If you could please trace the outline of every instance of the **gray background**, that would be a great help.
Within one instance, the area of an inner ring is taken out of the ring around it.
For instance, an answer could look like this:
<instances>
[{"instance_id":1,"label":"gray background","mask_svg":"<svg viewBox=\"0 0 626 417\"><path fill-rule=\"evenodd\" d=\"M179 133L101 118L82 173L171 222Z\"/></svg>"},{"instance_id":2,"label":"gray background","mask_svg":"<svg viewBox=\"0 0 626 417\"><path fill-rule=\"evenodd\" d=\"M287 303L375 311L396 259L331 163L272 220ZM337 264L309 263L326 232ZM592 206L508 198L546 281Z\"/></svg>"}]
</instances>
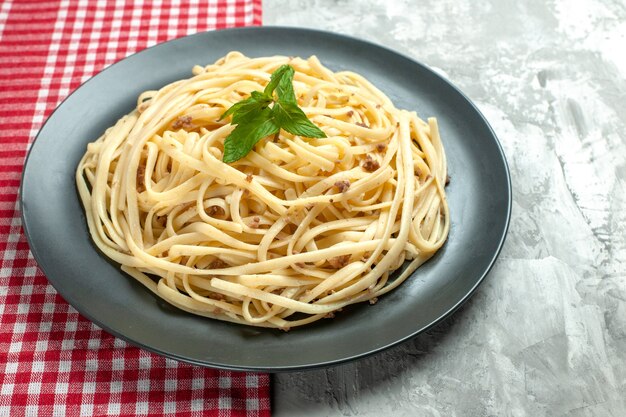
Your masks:
<instances>
[{"instance_id":1,"label":"gray background","mask_svg":"<svg viewBox=\"0 0 626 417\"><path fill-rule=\"evenodd\" d=\"M626 408L626 3L607 0L489 1L451 0L400 1L264 0L264 24L316 28L342 33L376 42L418 59L450 79L478 105L500 138L508 158L513 178L514 205L509 236L496 266L473 298L455 315L431 331L399 347L367 359L326 370L274 375L274 415L279 416L492 416L625 416Z\"/></svg>"}]
</instances>

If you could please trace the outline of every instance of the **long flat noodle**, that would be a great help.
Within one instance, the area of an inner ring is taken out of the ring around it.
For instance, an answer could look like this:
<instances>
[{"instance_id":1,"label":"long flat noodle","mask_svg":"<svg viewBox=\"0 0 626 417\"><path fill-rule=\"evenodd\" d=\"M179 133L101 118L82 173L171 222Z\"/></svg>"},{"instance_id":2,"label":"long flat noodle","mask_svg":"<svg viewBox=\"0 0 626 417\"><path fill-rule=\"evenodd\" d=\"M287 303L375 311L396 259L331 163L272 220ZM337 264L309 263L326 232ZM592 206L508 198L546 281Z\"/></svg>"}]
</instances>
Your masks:
<instances>
[{"instance_id":1,"label":"long flat noodle","mask_svg":"<svg viewBox=\"0 0 626 417\"><path fill-rule=\"evenodd\" d=\"M449 215L445 187L448 166L436 118L422 120L415 113L397 109L385 95L362 76L348 71L333 73L316 58L303 59L280 56L251 59L233 51L210 66L194 66L192 77L140 95L136 108L89 145L76 171L76 182L93 241L106 256L121 264L122 270L174 306L197 315L247 325L284 329L303 326L333 315L347 305L375 299L397 287L444 244L449 232ZM232 164L222 163L224 140L235 127L218 117L234 104L268 85L272 72L285 63L295 69L294 88L300 106L313 123L325 132L328 138L310 139L283 132L261 140L247 156ZM399 278L389 282L388 276L406 260L412 261Z\"/></svg>"}]
</instances>

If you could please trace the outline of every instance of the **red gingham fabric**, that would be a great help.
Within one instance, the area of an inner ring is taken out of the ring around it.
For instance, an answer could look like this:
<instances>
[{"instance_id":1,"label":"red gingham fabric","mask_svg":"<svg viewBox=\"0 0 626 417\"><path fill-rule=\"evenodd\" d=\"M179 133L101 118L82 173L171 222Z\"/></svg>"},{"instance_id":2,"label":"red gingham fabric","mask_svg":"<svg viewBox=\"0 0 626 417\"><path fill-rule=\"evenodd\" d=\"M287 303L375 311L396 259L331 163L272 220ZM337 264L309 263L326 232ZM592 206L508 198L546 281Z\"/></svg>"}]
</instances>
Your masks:
<instances>
[{"instance_id":1,"label":"red gingham fabric","mask_svg":"<svg viewBox=\"0 0 626 417\"><path fill-rule=\"evenodd\" d=\"M128 55L157 43L200 31L261 23L261 0L132 1L126 0L94 1L75 0L71 1L3 1L0 8L0 417L11 416L269 416L269 378L267 374L239 373L200 368L176 362L133 347L103 331L82 317L57 294L37 267L22 231L17 196L21 173L27 149L44 120L63 98L87 79L105 67Z\"/></svg>"}]
</instances>

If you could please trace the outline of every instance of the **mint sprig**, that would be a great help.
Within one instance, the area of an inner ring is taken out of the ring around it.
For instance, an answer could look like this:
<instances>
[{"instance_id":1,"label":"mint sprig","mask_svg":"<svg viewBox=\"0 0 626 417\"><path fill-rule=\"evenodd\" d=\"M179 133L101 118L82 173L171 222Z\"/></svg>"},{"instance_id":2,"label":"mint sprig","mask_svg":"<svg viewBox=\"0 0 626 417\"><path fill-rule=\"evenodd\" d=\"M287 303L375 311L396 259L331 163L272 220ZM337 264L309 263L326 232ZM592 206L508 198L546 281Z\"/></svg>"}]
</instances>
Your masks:
<instances>
[{"instance_id":1,"label":"mint sprig","mask_svg":"<svg viewBox=\"0 0 626 417\"><path fill-rule=\"evenodd\" d=\"M302 110L298 107L293 86L294 69L288 65L283 65L272 73L270 80L263 92L253 91L250 97L236 103L220 116L220 120L232 115L231 123L237 125L225 140L223 162L232 163L246 156L254 147L258 141L268 136L276 134L282 129L294 135L312 138L322 138L326 137L325 133L310 121Z\"/></svg>"}]
</instances>

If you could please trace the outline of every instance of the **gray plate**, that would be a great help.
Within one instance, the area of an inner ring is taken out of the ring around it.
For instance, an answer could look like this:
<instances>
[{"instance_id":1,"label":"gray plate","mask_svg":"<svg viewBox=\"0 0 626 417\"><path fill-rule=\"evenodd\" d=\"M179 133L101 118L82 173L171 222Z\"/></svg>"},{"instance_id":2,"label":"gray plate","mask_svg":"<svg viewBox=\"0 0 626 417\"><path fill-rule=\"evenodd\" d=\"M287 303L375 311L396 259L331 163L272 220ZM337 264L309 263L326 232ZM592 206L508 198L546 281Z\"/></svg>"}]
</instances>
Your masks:
<instances>
[{"instance_id":1,"label":"gray plate","mask_svg":"<svg viewBox=\"0 0 626 417\"><path fill-rule=\"evenodd\" d=\"M34 256L51 283L66 300L82 314L107 331L133 344L168 357L195 364L229 369L281 371L320 367L355 359L380 351L417 335L453 312L472 294L494 263L505 238L511 210L511 185L505 157L495 135L477 109L458 89L423 65L388 49L356 39L325 32L286 28L247 28L201 33L152 47L117 63L86 82L59 106L40 131L28 157L23 176L21 194L23 224ZM365 76L390 97L397 107L414 110L423 118L434 115L438 118L452 178L448 191L452 225L448 241L438 253L398 289L381 298L375 306L359 305L348 309L332 320L325 320L287 333L220 322L182 312L155 297L98 252L90 240L82 208L75 188L74 171L88 144L135 106L137 95L146 90L157 89L175 80L189 77L192 65L211 63L231 50L238 50L251 57L279 54L307 57L313 54L333 70L353 70Z\"/></svg>"}]
</instances>

